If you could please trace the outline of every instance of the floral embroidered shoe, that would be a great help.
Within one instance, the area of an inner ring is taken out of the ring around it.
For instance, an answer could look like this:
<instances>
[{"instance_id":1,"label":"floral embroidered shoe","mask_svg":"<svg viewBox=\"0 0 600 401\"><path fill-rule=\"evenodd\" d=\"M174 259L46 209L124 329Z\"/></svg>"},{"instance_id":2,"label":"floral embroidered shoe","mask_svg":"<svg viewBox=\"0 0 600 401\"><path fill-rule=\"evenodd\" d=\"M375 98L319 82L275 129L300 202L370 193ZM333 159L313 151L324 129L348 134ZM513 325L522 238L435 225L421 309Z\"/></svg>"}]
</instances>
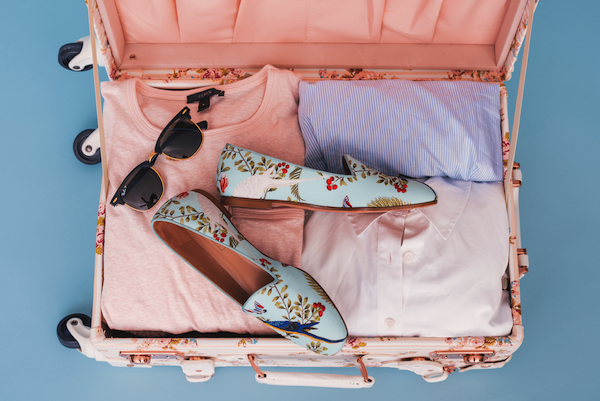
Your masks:
<instances>
[{"instance_id":1,"label":"floral embroidered shoe","mask_svg":"<svg viewBox=\"0 0 600 401\"><path fill-rule=\"evenodd\" d=\"M344 156L345 175L339 175L292 164L279 159L263 155L227 144L222 151L217 176L217 185L223 205L268 209L275 204L314 210L320 210L336 212L382 212L401 209L409 209L433 205L437 203L437 196L434 190L425 184L403 176L390 177L371 169L348 155Z\"/></svg>"},{"instance_id":2,"label":"floral embroidered shoe","mask_svg":"<svg viewBox=\"0 0 600 401\"><path fill-rule=\"evenodd\" d=\"M313 352L324 355L333 355L343 348L347 338L347 330L342 318L332 301L321 287L310 275L295 267L283 264L264 255L250 244L231 224L231 217L225 208L209 194L200 190L193 190L179 195L166 202L154 216L152 220L153 231L167 246L243 308L243 311L254 316L281 335Z\"/></svg>"}]
</instances>

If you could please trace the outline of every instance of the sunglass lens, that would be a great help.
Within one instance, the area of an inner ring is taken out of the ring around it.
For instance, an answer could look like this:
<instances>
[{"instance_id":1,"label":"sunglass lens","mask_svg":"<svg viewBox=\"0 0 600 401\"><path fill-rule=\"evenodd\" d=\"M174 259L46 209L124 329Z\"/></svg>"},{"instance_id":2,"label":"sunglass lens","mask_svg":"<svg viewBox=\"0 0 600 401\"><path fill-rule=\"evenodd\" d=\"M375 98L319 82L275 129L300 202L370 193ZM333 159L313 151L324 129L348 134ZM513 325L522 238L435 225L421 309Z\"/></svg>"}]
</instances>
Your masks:
<instances>
[{"instance_id":1,"label":"sunglass lens","mask_svg":"<svg viewBox=\"0 0 600 401\"><path fill-rule=\"evenodd\" d=\"M203 138L202 133L196 124L186 118L180 118L165 130L159 142L160 148L164 154L170 157L178 159L185 159L194 155L201 146Z\"/></svg>"},{"instance_id":2,"label":"sunglass lens","mask_svg":"<svg viewBox=\"0 0 600 401\"><path fill-rule=\"evenodd\" d=\"M162 180L158 174L153 168L146 166L139 166L136 172L132 172L129 179L123 184L122 199L128 206L141 211L149 210L159 201L163 194L163 185Z\"/></svg>"}]
</instances>

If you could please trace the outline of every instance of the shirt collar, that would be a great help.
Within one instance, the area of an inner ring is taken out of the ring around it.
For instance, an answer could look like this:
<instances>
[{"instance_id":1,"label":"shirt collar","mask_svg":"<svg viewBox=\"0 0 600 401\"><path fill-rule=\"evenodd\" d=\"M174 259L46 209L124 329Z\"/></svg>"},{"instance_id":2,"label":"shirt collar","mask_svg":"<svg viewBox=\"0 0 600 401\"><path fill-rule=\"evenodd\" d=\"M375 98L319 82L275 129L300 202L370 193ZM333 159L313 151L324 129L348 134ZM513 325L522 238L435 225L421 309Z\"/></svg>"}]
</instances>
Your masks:
<instances>
[{"instance_id":1,"label":"shirt collar","mask_svg":"<svg viewBox=\"0 0 600 401\"><path fill-rule=\"evenodd\" d=\"M471 190L472 182L452 179L444 177L433 177L424 182L434 189L438 196L438 201L436 205L416 209L412 211L422 213L445 240L449 237L460 217L468 201ZM359 236L374 222L380 217L387 213L350 213L348 217L356 235ZM394 215L402 216L406 215L407 211L401 210L402 211L386 212Z\"/></svg>"}]
</instances>

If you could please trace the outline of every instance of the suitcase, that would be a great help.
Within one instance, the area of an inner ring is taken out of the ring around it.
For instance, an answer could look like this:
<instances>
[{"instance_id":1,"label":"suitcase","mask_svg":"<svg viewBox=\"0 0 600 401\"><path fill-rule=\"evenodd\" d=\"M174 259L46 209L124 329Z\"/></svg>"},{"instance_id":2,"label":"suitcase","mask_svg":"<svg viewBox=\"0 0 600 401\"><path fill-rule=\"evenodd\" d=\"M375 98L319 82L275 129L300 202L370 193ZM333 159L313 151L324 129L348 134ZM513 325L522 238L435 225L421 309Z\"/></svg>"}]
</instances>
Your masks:
<instances>
[{"instance_id":1,"label":"suitcase","mask_svg":"<svg viewBox=\"0 0 600 401\"><path fill-rule=\"evenodd\" d=\"M410 371L419 375L427 382L440 382L453 372L503 367L523 342L519 281L528 271L528 256L521 244L518 200L522 177L519 164L514 162L528 53L532 17L537 4L536 0L515 0L485 3L505 16L498 21L496 41L490 44L354 43L183 43L153 44L150 38L147 43L127 43L117 5L125 0L88 0L90 27L94 29L97 41L84 38L75 46L77 55L73 56L73 45L62 46L60 57L62 66L76 70L94 68L99 129L75 140L84 162L90 162L100 151L104 160L102 113L100 105L97 60L99 54L111 80L121 80L136 76L153 86L169 88L190 88L228 82L256 72L265 64L292 69L306 80L349 79L468 80L486 82L503 82L510 79L521 46L526 39L512 132L509 128L506 87L501 85L501 130L503 134L505 175L504 185L510 231L510 255L507 270L509 279L504 284L510 295L513 323L511 335L503 337L475 337L429 338L405 337L349 338L342 351L333 356L323 356L304 351L285 338L272 338L199 335L194 338L127 338L105 325L100 305L103 281L103 256L107 174L108 166L104 163L97 225L93 308L92 319L80 314L67 316L57 325L58 338L64 346L78 349L86 356L120 367L180 366L190 382L205 382L213 376L217 367L253 366L259 384L359 388L371 387L375 381L367 374L367 368L384 367ZM263 371L270 366L327 367L356 367L361 373L349 376L341 375ZM482 7L475 7L471 17L482 17ZM218 70L224 66L235 66L237 69ZM205 75L192 74L201 68ZM345 70L338 66L353 66Z\"/></svg>"}]
</instances>

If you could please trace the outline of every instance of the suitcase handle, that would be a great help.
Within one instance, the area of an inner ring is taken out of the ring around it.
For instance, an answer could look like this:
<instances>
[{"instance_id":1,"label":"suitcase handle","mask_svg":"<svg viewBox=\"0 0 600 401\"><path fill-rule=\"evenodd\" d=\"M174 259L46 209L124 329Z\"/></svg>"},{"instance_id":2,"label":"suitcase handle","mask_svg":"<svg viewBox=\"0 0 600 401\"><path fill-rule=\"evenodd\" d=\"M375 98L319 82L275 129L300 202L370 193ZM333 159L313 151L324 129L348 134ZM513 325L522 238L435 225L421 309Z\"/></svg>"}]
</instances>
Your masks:
<instances>
[{"instance_id":1,"label":"suitcase handle","mask_svg":"<svg viewBox=\"0 0 600 401\"><path fill-rule=\"evenodd\" d=\"M249 362L256 372L256 379L258 383L281 386L294 386L317 387L340 388L369 388L373 386L375 379L368 375L366 368L362 360L362 356L355 358L362 375L358 376L351 376L332 374L309 373L301 372L262 372L256 363L256 355L250 354L248 356Z\"/></svg>"}]
</instances>

